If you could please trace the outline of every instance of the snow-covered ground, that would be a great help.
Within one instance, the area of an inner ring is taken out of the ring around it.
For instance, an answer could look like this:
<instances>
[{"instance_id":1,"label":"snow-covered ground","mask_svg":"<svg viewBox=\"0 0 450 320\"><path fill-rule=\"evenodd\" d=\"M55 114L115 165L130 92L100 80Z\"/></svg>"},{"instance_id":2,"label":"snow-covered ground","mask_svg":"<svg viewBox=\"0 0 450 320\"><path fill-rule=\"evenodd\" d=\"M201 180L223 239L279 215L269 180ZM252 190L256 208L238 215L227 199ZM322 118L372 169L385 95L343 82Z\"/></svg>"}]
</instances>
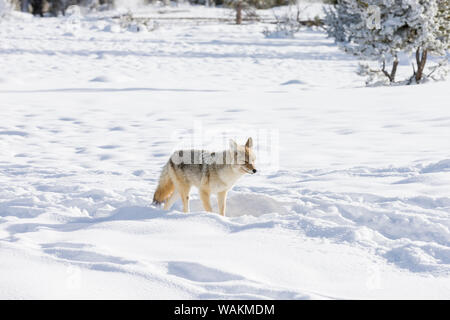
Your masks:
<instances>
[{"instance_id":1,"label":"snow-covered ground","mask_svg":"<svg viewBox=\"0 0 450 320\"><path fill-rule=\"evenodd\" d=\"M304 29L292 39L265 38L261 31L275 26L255 22L241 26L210 20L159 20L159 28L151 32L133 32L134 27L121 28L110 13L42 19L16 13L0 20L0 298L266 298L289 299L318 298L450 298L450 133L449 82L409 86L366 88L355 72L358 62L337 49L321 30ZM204 212L194 191L190 214L181 213L180 202L168 213L150 205L161 168L181 139L199 136L205 147L217 148L220 131L233 135L242 143L251 134L259 151L259 174L242 178L229 194L227 218ZM226 9L182 6L163 13L154 8L138 11L144 17L231 17ZM400 71L407 75L411 67L406 61ZM262 136L266 133L272 138L270 145Z\"/></svg>"}]
</instances>

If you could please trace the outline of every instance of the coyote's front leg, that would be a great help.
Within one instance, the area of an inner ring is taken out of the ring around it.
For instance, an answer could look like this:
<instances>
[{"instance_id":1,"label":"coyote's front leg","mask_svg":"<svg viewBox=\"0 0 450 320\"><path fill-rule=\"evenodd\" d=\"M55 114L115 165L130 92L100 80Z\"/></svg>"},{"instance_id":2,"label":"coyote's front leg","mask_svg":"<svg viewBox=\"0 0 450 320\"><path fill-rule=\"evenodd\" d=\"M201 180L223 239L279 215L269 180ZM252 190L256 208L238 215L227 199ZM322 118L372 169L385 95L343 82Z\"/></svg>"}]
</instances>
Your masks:
<instances>
[{"instance_id":1,"label":"coyote's front leg","mask_svg":"<svg viewBox=\"0 0 450 320\"><path fill-rule=\"evenodd\" d=\"M225 216L226 205L227 191L222 191L224 192L219 192L217 195L218 205L219 209L219 213L223 216Z\"/></svg>"},{"instance_id":2,"label":"coyote's front leg","mask_svg":"<svg viewBox=\"0 0 450 320\"><path fill-rule=\"evenodd\" d=\"M210 202L210 194L208 191L204 190L200 190L200 197L203 204L205 210L211 212L212 212L212 208Z\"/></svg>"}]
</instances>

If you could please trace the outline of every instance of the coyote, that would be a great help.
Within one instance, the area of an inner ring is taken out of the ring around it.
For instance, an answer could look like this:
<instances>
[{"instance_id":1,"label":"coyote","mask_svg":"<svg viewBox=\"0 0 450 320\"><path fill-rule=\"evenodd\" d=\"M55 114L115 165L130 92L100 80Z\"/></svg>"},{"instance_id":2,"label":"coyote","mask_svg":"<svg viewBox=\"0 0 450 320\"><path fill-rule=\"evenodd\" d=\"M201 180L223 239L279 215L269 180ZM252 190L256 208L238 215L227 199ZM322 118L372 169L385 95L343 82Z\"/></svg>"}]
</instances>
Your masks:
<instances>
[{"instance_id":1,"label":"coyote","mask_svg":"<svg viewBox=\"0 0 450 320\"><path fill-rule=\"evenodd\" d=\"M168 211L176 200L181 197L183 205L183 212L189 212L189 194L191 186L196 186L199 190L200 197L203 205L206 211L212 212L210 201L211 192L217 194L218 205L220 214L224 216L226 208L226 199L227 193L241 176L247 173L254 174L258 171L255 168L255 156L253 150L253 139L249 137L245 145L238 145L234 140L230 140L230 149L220 152L210 152L202 150L185 150L175 151L163 168L156 191L153 198L153 204L159 204L164 203L164 209Z\"/></svg>"}]
</instances>

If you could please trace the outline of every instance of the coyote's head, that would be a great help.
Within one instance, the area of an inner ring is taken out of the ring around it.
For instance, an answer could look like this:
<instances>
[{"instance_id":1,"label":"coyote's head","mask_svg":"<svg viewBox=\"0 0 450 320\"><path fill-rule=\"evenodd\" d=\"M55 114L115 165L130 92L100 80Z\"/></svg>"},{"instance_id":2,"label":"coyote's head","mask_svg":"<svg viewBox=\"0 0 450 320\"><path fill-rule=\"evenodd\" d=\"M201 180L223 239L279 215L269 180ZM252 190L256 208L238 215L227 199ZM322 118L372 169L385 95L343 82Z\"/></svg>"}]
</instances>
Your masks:
<instances>
[{"instance_id":1,"label":"coyote's head","mask_svg":"<svg viewBox=\"0 0 450 320\"><path fill-rule=\"evenodd\" d=\"M246 173L253 174L257 172L255 167L255 163L256 157L253 151L253 141L251 137L249 137L245 145L238 145L234 140L230 140L230 149L232 157L231 161L234 167L241 172Z\"/></svg>"}]
</instances>

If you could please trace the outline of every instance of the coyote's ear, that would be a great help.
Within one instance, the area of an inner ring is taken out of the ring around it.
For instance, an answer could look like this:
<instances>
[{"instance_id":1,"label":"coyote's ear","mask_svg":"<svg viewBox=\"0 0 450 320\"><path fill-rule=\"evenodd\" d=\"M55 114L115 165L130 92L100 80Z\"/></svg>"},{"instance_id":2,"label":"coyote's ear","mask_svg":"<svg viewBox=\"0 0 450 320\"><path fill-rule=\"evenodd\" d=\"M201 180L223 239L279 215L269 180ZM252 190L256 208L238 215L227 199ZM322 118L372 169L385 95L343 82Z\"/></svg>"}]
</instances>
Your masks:
<instances>
[{"instance_id":1,"label":"coyote's ear","mask_svg":"<svg viewBox=\"0 0 450 320\"><path fill-rule=\"evenodd\" d=\"M253 141L251 137L249 137L245 145L245 147L251 149L253 146Z\"/></svg>"},{"instance_id":2,"label":"coyote's ear","mask_svg":"<svg viewBox=\"0 0 450 320\"><path fill-rule=\"evenodd\" d=\"M232 139L231 138L229 142L230 148L232 151L236 151L237 149L237 143Z\"/></svg>"}]
</instances>

